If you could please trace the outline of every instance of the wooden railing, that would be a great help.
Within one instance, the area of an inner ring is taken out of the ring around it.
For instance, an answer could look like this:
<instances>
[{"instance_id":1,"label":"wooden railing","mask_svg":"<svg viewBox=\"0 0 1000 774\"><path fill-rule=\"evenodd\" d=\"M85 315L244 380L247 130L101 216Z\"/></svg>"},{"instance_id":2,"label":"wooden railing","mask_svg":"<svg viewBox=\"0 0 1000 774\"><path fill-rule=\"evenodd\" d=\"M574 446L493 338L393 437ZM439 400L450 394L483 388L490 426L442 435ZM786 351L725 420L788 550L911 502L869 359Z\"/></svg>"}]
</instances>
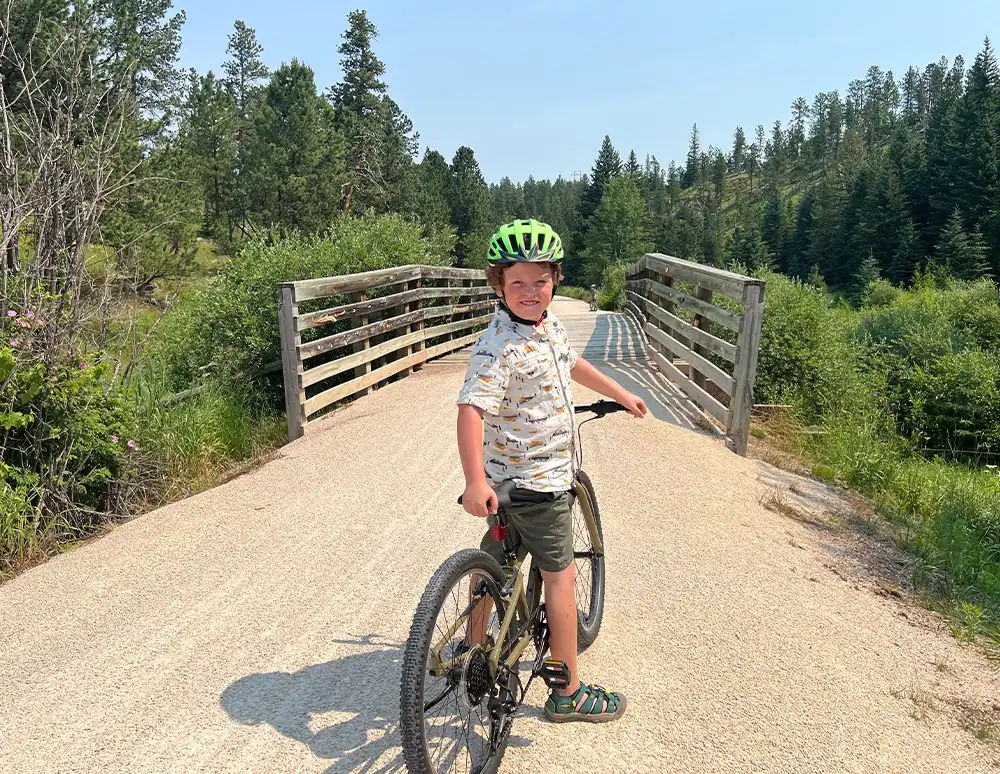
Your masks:
<instances>
[{"instance_id":1,"label":"wooden railing","mask_svg":"<svg viewBox=\"0 0 1000 774\"><path fill-rule=\"evenodd\" d=\"M282 363L289 440L300 437L311 417L335 403L360 394L366 394L390 380L412 373L428 360L474 343L481 329L490 319L496 302L481 270L411 265L349 275L282 283L278 289ZM336 305L327 307L317 299L331 299Z\"/></svg>"},{"instance_id":2,"label":"wooden railing","mask_svg":"<svg viewBox=\"0 0 1000 774\"><path fill-rule=\"evenodd\" d=\"M647 254L629 268L626 294L627 312L635 318L649 343L649 352L663 374L724 428L730 449L741 455L746 452L763 312L764 281L661 254ZM714 293L731 299L736 303L713 303Z\"/></svg>"}]
</instances>

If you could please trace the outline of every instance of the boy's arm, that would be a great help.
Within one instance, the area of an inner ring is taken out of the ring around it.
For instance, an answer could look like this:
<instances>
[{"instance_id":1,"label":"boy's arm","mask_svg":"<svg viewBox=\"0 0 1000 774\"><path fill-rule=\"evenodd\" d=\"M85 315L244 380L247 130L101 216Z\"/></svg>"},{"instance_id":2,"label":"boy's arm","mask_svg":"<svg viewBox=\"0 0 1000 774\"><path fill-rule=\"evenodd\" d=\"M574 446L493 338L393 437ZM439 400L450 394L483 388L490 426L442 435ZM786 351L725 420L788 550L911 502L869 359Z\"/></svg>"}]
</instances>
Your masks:
<instances>
[{"instance_id":1,"label":"boy's arm","mask_svg":"<svg viewBox=\"0 0 1000 774\"><path fill-rule=\"evenodd\" d=\"M483 442L483 409L469 404L460 404L458 414L458 444L466 485L463 497L463 507L471 514L482 517L497 511L498 501L495 493L488 483L485 475L482 452Z\"/></svg>"},{"instance_id":2,"label":"boy's arm","mask_svg":"<svg viewBox=\"0 0 1000 774\"><path fill-rule=\"evenodd\" d=\"M577 357L575 364L571 370L571 376L574 381L625 406L634 417L642 418L647 412L647 407L643 400L624 389L613 380L603 374L591 364L581 357Z\"/></svg>"}]
</instances>

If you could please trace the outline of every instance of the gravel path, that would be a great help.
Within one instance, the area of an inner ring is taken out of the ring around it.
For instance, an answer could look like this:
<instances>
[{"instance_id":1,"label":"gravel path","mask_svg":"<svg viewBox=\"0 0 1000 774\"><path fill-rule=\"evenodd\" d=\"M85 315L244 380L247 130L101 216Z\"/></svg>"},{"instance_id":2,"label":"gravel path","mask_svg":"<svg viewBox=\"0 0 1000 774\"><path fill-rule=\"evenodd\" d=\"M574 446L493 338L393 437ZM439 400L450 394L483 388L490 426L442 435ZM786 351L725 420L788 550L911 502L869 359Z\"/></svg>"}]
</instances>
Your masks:
<instances>
[{"instance_id":1,"label":"gravel path","mask_svg":"<svg viewBox=\"0 0 1000 774\"><path fill-rule=\"evenodd\" d=\"M464 372L459 358L447 358L324 419L267 465L217 488L143 516L0 586L0 773L87 772L261 772L401 772L397 720L401 652L416 603L431 573L453 551L477 543L482 525L454 503L463 486L456 445L454 400ZM1000 725L1000 679L976 652L935 628L933 618L854 575L822 528L764 507L773 492L817 512L837 505L837 497L815 484L724 450L721 440L673 422L613 415L583 427L584 460L600 499L608 550L608 590L602 635L581 661L585 679L629 693L629 712L620 722L601 726L548 724L539 716L545 688L536 680L501 771L546 774L577 768L590 772L876 772L972 774L999 771L1000 747L975 738ZM583 303L561 301L561 314L578 332L590 324ZM634 372L669 407L673 399L653 375Z\"/></svg>"}]
</instances>

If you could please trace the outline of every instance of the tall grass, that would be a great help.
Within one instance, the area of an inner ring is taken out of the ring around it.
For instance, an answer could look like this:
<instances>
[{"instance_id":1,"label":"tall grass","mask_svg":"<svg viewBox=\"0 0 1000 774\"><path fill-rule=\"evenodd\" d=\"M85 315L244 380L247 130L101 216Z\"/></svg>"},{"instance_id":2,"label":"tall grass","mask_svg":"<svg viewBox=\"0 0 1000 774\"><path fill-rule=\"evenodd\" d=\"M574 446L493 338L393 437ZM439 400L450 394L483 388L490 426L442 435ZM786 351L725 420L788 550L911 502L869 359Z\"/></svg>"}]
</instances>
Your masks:
<instances>
[{"instance_id":1,"label":"tall grass","mask_svg":"<svg viewBox=\"0 0 1000 774\"><path fill-rule=\"evenodd\" d=\"M840 308L816 290L778 275L769 275L755 400L793 403L801 423L821 424L825 432L791 444L811 458L823 478L841 477L852 488L870 498L914 558L914 583L932 596L937 606L952 615L958 629L1000 637L1000 478L995 467L973 464L987 459L1000 423L983 410L1000 383L1000 371L990 350L998 345L983 329L993 330L1000 315L996 290L982 283L939 289L920 287L906 291L878 286L867 296L867 306L859 311ZM927 449L929 437L946 449L941 457ZM957 454L963 448L977 453Z\"/></svg>"},{"instance_id":2,"label":"tall grass","mask_svg":"<svg viewBox=\"0 0 1000 774\"><path fill-rule=\"evenodd\" d=\"M156 462L159 477L156 499L162 501L203 490L220 482L236 464L258 458L281 444L286 434L285 418L274 411L262 395L225 388L217 382L206 382L197 393L173 403L165 404L165 377L162 373L145 372L135 386L140 421L140 435L143 448Z\"/></svg>"}]
</instances>

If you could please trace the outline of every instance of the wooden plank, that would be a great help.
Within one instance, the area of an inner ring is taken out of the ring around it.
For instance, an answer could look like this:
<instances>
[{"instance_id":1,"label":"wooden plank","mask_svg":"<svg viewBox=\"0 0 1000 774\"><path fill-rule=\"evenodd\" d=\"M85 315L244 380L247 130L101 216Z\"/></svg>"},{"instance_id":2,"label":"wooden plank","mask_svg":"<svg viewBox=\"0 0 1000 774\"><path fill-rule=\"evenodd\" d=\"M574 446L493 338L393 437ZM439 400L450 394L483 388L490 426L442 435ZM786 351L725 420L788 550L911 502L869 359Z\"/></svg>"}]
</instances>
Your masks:
<instances>
[{"instance_id":1,"label":"wooden plank","mask_svg":"<svg viewBox=\"0 0 1000 774\"><path fill-rule=\"evenodd\" d=\"M350 345L362 340L432 317L450 315L452 310L452 306L440 306L423 309L397 316L322 338L301 346L299 352L303 360L310 358L329 351Z\"/></svg>"},{"instance_id":2,"label":"wooden plank","mask_svg":"<svg viewBox=\"0 0 1000 774\"><path fill-rule=\"evenodd\" d=\"M426 360L469 345L475 342L480 335L478 331L464 337L444 342L403 359L391 362L361 379L356 379L316 395L305 403L305 412L307 417L331 404L354 394L415 364L420 360Z\"/></svg>"},{"instance_id":3,"label":"wooden plank","mask_svg":"<svg viewBox=\"0 0 1000 774\"><path fill-rule=\"evenodd\" d=\"M378 298L360 301L301 315L299 325L300 331L326 324L333 323L351 316L368 314L411 302L420 298L419 292L411 290Z\"/></svg>"},{"instance_id":4,"label":"wooden plank","mask_svg":"<svg viewBox=\"0 0 1000 774\"><path fill-rule=\"evenodd\" d=\"M351 316L380 311L396 306L403 306L416 303L423 299L446 297L457 295L449 288L419 288L420 280L414 280L408 283L409 287L406 291L357 303L352 303L300 315L299 326L300 331L341 320ZM486 295L494 292L490 287L480 288L476 287L463 295Z\"/></svg>"},{"instance_id":5,"label":"wooden plank","mask_svg":"<svg viewBox=\"0 0 1000 774\"><path fill-rule=\"evenodd\" d=\"M292 441L302 436L306 417L304 408L305 398L305 391L300 382L303 366L297 350L301 338L295 326L297 311L294 287L282 287L278 289L279 312L279 324L288 439Z\"/></svg>"},{"instance_id":6,"label":"wooden plank","mask_svg":"<svg viewBox=\"0 0 1000 774\"><path fill-rule=\"evenodd\" d=\"M729 410L714 398L691 381L667 358L651 346L650 354L662 373L684 391L698 406L707 411L723 425L728 421Z\"/></svg>"},{"instance_id":7,"label":"wooden plank","mask_svg":"<svg viewBox=\"0 0 1000 774\"><path fill-rule=\"evenodd\" d=\"M682 334L687 338L730 362L735 362L736 354L736 346L700 329L695 328L691 324L663 309L651 301L640 296L643 300L646 311L650 316L659 320L676 332Z\"/></svg>"},{"instance_id":8,"label":"wooden plank","mask_svg":"<svg viewBox=\"0 0 1000 774\"><path fill-rule=\"evenodd\" d=\"M647 280L647 284L652 292L671 301L684 308L698 313L712 321L728 329L739 333L741 316L700 300L680 291L653 280Z\"/></svg>"},{"instance_id":9,"label":"wooden plank","mask_svg":"<svg viewBox=\"0 0 1000 774\"><path fill-rule=\"evenodd\" d=\"M421 276L426 279L477 280L486 285L486 281L484 270L480 269L471 269L448 267L422 266L422 271Z\"/></svg>"},{"instance_id":10,"label":"wooden plank","mask_svg":"<svg viewBox=\"0 0 1000 774\"><path fill-rule=\"evenodd\" d=\"M701 355L681 344L673 337L651 324L647 323L645 329L647 335L668 349L677 357L688 362L694 371L699 371L717 385L728 395L732 396L735 386L735 382L733 378ZM704 385L695 381L698 387L704 389Z\"/></svg>"},{"instance_id":11,"label":"wooden plank","mask_svg":"<svg viewBox=\"0 0 1000 774\"><path fill-rule=\"evenodd\" d=\"M713 267L657 253L645 255L646 267L663 274L674 277L678 280L713 290L736 300L741 300L744 286L751 284L760 285L762 281Z\"/></svg>"},{"instance_id":12,"label":"wooden plank","mask_svg":"<svg viewBox=\"0 0 1000 774\"><path fill-rule=\"evenodd\" d=\"M732 450L741 455L745 454L748 441L750 420L753 404L753 389L756 373L763 313L763 302L764 288L759 285L748 285L743 298L743 312L744 328L737 341L737 351L734 369L735 389L731 403L731 414L727 421L727 433L730 439L729 445Z\"/></svg>"},{"instance_id":13,"label":"wooden plank","mask_svg":"<svg viewBox=\"0 0 1000 774\"><path fill-rule=\"evenodd\" d=\"M391 339L361 352L344 357L304 371L302 378L302 387L307 387L356 367L412 345L414 349L407 356L424 350L424 342L433 337L461 330L490 320L493 315L486 315L475 318L463 320L429 328L422 328L396 338Z\"/></svg>"},{"instance_id":14,"label":"wooden plank","mask_svg":"<svg viewBox=\"0 0 1000 774\"><path fill-rule=\"evenodd\" d=\"M281 287L290 286L295 288L297 302L333 295L369 289L373 287L391 285L416 279L421 275L421 267L416 265L404 266L340 276L303 280L290 283L282 283Z\"/></svg>"}]
</instances>

